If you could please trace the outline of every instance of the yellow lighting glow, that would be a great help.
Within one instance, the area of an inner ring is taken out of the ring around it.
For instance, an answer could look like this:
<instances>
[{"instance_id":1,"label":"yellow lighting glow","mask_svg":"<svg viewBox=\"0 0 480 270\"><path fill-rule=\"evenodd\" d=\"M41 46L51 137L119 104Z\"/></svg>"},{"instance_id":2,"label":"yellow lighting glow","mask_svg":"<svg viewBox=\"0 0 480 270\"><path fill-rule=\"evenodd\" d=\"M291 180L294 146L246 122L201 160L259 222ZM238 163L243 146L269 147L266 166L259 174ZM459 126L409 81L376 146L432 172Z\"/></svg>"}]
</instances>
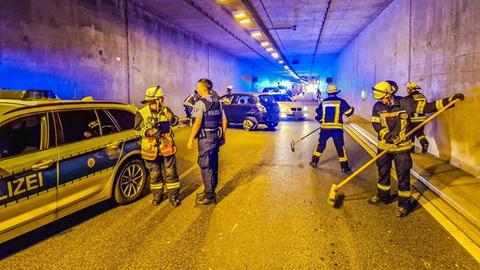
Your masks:
<instances>
[{"instance_id":1,"label":"yellow lighting glow","mask_svg":"<svg viewBox=\"0 0 480 270\"><path fill-rule=\"evenodd\" d=\"M271 44L267 41L264 41L259 44L263 47L264 47L264 48L269 46Z\"/></svg>"},{"instance_id":2,"label":"yellow lighting glow","mask_svg":"<svg viewBox=\"0 0 480 270\"><path fill-rule=\"evenodd\" d=\"M275 52L271 54L272 57L276 59L279 57L279 54Z\"/></svg>"},{"instance_id":3,"label":"yellow lighting glow","mask_svg":"<svg viewBox=\"0 0 480 270\"><path fill-rule=\"evenodd\" d=\"M257 38L261 37L262 35L263 34L259 31L252 31L251 34L252 37Z\"/></svg>"},{"instance_id":4,"label":"yellow lighting glow","mask_svg":"<svg viewBox=\"0 0 480 270\"><path fill-rule=\"evenodd\" d=\"M234 11L233 14L234 17L239 20L246 18L247 15L246 14L244 10L237 10L239 11Z\"/></svg>"},{"instance_id":5,"label":"yellow lighting glow","mask_svg":"<svg viewBox=\"0 0 480 270\"><path fill-rule=\"evenodd\" d=\"M239 21L241 24L247 24L251 23L251 20L248 18L246 18Z\"/></svg>"},{"instance_id":6,"label":"yellow lighting glow","mask_svg":"<svg viewBox=\"0 0 480 270\"><path fill-rule=\"evenodd\" d=\"M271 47L269 47L265 49L267 50L265 51L269 52L273 52L275 50Z\"/></svg>"}]
</instances>

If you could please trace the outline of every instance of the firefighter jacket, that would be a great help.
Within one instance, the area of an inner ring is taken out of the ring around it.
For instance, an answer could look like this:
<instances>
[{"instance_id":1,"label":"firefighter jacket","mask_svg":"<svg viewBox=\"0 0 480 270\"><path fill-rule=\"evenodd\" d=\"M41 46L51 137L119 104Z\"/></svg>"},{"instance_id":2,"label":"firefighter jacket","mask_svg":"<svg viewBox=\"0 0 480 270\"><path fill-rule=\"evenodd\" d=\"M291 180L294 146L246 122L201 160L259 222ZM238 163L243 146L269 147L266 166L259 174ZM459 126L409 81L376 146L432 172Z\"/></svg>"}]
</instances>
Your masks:
<instances>
[{"instance_id":1,"label":"firefighter jacket","mask_svg":"<svg viewBox=\"0 0 480 270\"><path fill-rule=\"evenodd\" d=\"M325 99L321 102L316 110L316 115L315 119L321 123L321 129L343 129L343 115L350 116L354 113L354 108L349 105L346 101L340 98L335 95L331 95Z\"/></svg>"},{"instance_id":2,"label":"firefighter jacket","mask_svg":"<svg viewBox=\"0 0 480 270\"><path fill-rule=\"evenodd\" d=\"M414 124L420 123L426 120L426 118L425 113L422 112L424 107L427 102L427 97L423 94L418 91L414 91L408 95L407 94L407 98L409 98L417 102L415 111L411 116L411 123Z\"/></svg>"},{"instance_id":3,"label":"firefighter jacket","mask_svg":"<svg viewBox=\"0 0 480 270\"><path fill-rule=\"evenodd\" d=\"M160 112L153 112L148 105L138 111L135 122L135 129L137 130L137 134L141 137L141 155L144 160L155 160L159 156L169 156L176 153L176 148L174 140L174 135L171 126L176 126L179 121L178 117L167 107L162 107ZM156 128L157 133L152 136L149 136L148 131ZM166 115L168 111L173 117L169 120Z\"/></svg>"},{"instance_id":4,"label":"firefighter jacket","mask_svg":"<svg viewBox=\"0 0 480 270\"><path fill-rule=\"evenodd\" d=\"M378 134L378 148L384 150L392 146L394 147L388 151L391 153L397 153L410 151L413 145L411 140L404 136L413 128L411 124L411 117L415 112L423 114L435 112L441 109L451 101L451 98L440 99L430 103L426 102L425 105L419 106L419 102L406 97L392 96L394 97L394 101L393 105L385 105L379 101L375 103L372 113L371 121L374 128Z\"/></svg>"}]
</instances>

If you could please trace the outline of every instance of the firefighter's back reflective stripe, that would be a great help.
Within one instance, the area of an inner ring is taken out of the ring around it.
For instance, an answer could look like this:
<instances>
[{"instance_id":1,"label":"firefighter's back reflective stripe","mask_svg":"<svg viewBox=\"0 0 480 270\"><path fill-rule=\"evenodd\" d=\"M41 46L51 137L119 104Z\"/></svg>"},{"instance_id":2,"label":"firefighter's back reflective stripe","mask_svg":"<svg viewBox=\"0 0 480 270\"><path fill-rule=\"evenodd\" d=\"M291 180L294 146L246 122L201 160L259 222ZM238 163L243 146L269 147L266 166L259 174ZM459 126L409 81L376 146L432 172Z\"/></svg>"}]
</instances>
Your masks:
<instances>
[{"instance_id":1,"label":"firefighter's back reflective stripe","mask_svg":"<svg viewBox=\"0 0 480 270\"><path fill-rule=\"evenodd\" d=\"M343 129L343 124L341 121L341 108L340 110L341 101L337 100L327 100L322 102L322 123L321 128L324 129Z\"/></svg>"},{"instance_id":2,"label":"firefighter's back reflective stripe","mask_svg":"<svg viewBox=\"0 0 480 270\"><path fill-rule=\"evenodd\" d=\"M156 139L152 137L145 137L143 133L142 135L141 144L141 157L146 160L154 160L157 158L158 154L158 148ZM141 115L143 119L143 125L148 125L149 118L151 118L152 114L149 107L145 105L145 107L139 110L139 112Z\"/></svg>"}]
</instances>

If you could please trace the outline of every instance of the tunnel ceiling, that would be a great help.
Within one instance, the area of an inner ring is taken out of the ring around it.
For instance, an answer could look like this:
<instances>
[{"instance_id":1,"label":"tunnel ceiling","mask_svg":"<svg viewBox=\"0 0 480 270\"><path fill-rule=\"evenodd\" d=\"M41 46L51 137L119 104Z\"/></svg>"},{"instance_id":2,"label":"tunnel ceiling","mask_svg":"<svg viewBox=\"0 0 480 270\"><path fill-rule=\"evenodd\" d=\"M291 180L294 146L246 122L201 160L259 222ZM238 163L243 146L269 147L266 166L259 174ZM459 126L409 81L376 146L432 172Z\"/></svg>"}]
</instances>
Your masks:
<instances>
[{"instance_id":1,"label":"tunnel ceiling","mask_svg":"<svg viewBox=\"0 0 480 270\"><path fill-rule=\"evenodd\" d=\"M334 57L376 17L393 0L216 0L130 0L130 3L151 13L163 21L187 31L200 38L204 39L236 56L247 59L270 71L284 73L284 68L268 53L260 45L231 14L223 5L226 4L237 7L242 6L252 13L256 14L271 36L276 44L278 49L292 68L301 76L318 76Z\"/></svg>"}]
</instances>

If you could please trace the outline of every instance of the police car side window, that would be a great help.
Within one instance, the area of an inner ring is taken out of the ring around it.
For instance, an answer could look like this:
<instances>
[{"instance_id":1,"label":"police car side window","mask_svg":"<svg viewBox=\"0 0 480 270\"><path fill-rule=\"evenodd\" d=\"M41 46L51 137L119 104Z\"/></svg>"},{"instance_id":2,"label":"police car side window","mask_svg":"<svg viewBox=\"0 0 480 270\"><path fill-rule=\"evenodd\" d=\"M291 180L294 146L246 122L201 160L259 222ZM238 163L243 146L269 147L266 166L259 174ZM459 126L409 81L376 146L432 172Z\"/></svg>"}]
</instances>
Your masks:
<instances>
[{"instance_id":1,"label":"police car side window","mask_svg":"<svg viewBox=\"0 0 480 270\"><path fill-rule=\"evenodd\" d=\"M69 111L59 112L60 123L61 129L63 132L64 142L65 144L84 140L99 136L100 136L100 131L99 122L96 115L94 110L75 110L73 111Z\"/></svg>"},{"instance_id":2,"label":"police car side window","mask_svg":"<svg viewBox=\"0 0 480 270\"><path fill-rule=\"evenodd\" d=\"M135 124L135 114L125 110L115 109L108 109L109 113L112 115L119 125L121 129L122 130L126 130L133 129Z\"/></svg>"},{"instance_id":3,"label":"police car side window","mask_svg":"<svg viewBox=\"0 0 480 270\"><path fill-rule=\"evenodd\" d=\"M45 114L25 117L6 124L0 128L0 159L28 153L40 150L41 134L41 126L42 118Z\"/></svg>"},{"instance_id":4,"label":"police car side window","mask_svg":"<svg viewBox=\"0 0 480 270\"><path fill-rule=\"evenodd\" d=\"M116 133L120 131L118 129L111 119L111 117L107 115L105 111L103 110L97 110L97 113L100 121L101 127L102 135L106 135Z\"/></svg>"}]
</instances>

